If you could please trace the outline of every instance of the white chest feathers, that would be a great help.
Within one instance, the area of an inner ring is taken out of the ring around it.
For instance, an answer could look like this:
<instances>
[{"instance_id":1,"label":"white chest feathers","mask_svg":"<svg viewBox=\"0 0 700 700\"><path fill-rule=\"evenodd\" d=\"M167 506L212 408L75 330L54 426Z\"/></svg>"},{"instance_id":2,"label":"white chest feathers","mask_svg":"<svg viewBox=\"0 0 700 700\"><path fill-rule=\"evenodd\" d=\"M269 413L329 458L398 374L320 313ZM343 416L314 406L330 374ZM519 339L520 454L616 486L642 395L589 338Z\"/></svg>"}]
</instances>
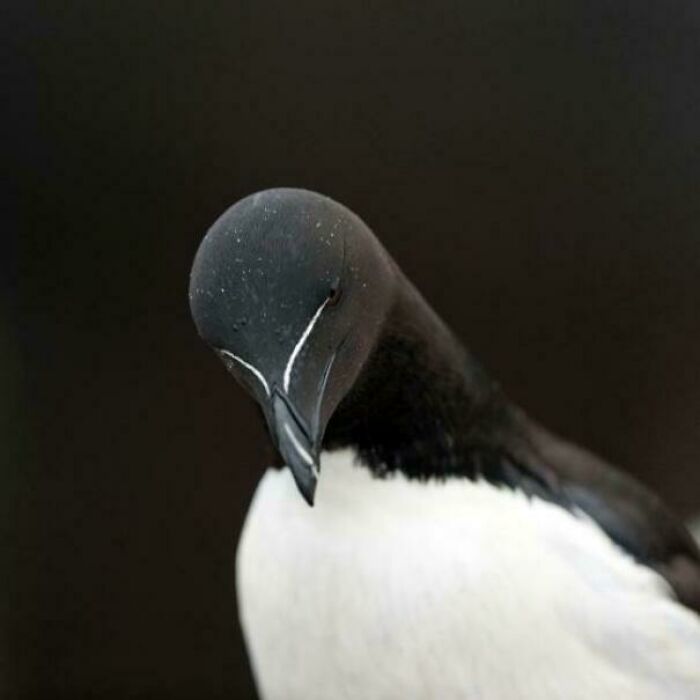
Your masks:
<instances>
[{"instance_id":1,"label":"white chest feathers","mask_svg":"<svg viewBox=\"0 0 700 700\"><path fill-rule=\"evenodd\" d=\"M665 581L618 550L593 522L550 504L480 482L456 479L441 483L417 483L398 477L380 481L353 464L349 452L324 456L314 509L302 502L288 470L267 472L257 490L246 521L237 556L237 582L241 620L259 692L264 700L610 700L698 700L700 696L700 617L674 602Z\"/></svg>"}]
</instances>

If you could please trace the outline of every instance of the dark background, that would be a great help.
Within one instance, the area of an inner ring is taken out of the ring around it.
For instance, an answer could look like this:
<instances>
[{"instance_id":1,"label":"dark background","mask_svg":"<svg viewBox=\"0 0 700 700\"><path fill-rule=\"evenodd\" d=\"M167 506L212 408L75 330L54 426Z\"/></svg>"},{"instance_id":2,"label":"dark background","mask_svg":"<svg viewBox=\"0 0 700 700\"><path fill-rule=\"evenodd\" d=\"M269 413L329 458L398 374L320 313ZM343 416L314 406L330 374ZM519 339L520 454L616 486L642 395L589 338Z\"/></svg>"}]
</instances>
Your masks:
<instances>
[{"instance_id":1,"label":"dark background","mask_svg":"<svg viewBox=\"0 0 700 700\"><path fill-rule=\"evenodd\" d=\"M3 4L5 186L13 205L5 209L0 286L0 457L3 581L0 669L3 698L227 698L252 696L251 678L237 628L233 581L234 549L244 512L265 459L264 435L253 408L194 334L186 298L189 266L200 237L225 206L256 189L285 184L318 189L349 205L369 223L426 296L517 399L545 423L633 471L685 516L700 508L700 9L696 0L648 2L479 0L429 3L291 2L15 2Z\"/></svg>"}]
</instances>

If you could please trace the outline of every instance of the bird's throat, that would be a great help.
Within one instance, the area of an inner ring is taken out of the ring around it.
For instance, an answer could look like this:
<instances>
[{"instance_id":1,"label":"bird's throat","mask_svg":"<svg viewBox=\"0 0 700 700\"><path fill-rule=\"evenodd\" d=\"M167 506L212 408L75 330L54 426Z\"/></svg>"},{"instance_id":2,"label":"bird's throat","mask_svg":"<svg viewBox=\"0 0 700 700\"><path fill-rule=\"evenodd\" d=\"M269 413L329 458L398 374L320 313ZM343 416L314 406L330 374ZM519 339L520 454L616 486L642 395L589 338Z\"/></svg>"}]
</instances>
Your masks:
<instances>
[{"instance_id":1,"label":"bird's throat","mask_svg":"<svg viewBox=\"0 0 700 700\"><path fill-rule=\"evenodd\" d=\"M497 386L464 348L409 282L398 286L397 295L377 345L354 388L341 404L329 424L324 442L329 449L353 447L362 462L378 475L399 471L414 479L455 475L472 476L474 471L483 468L499 439L498 433L508 420L508 405Z\"/></svg>"}]
</instances>

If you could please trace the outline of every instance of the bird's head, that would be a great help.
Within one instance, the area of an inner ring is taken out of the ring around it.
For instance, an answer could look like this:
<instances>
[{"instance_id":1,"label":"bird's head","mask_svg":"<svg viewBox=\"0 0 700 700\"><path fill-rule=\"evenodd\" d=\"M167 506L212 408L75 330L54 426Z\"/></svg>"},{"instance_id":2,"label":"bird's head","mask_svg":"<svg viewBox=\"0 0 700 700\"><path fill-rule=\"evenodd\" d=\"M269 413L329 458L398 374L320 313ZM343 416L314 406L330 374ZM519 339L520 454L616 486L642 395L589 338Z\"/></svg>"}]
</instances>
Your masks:
<instances>
[{"instance_id":1,"label":"bird's head","mask_svg":"<svg viewBox=\"0 0 700 700\"><path fill-rule=\"evenodd\" d=\"M262 408L272 440L287 463L304 498L312 505L318 474L319 455L328 421L354 384L377 343L385 317L391 307L396 278L395 265L366 225L348 209L324 196L300 189L272 189L249 196L232 206L213 224L201 243L192 266L189 295L192 314L200 335Z\"/></svg>"}]
</instances>

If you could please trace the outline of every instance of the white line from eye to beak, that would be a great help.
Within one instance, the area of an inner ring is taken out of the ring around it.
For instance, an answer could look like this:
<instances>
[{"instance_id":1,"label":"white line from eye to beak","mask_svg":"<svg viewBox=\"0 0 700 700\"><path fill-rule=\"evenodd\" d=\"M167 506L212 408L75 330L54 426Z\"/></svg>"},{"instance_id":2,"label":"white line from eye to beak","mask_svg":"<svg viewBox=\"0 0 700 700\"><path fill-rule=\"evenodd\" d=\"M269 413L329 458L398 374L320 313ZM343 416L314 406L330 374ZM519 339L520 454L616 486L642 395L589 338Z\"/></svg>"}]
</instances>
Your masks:
<instances>
[{"instance_id":1,"label":"white line from eye to beak","mask_svg":"<svg viewBox=\"0 0 700 700\"><path fill-rule=\"evenodd\" d=\"M319 307L311 319L309 323L300 337L289 358L283 377L283 383L284 391L288 393L289 389L291 374L295 360L302 348L323 310L331 297L327 297Z\"/></svg>"},{"instance_id":2,"label":"white line from eye to beak","mask_svg":"<svg viewBox=\"0 0 700 700\"><path fill-rule=\"evenodd\" d=\"M263 375L256 367L234 354L226 350L222 349L218 352L234 360L249 370L260 382L263 386L268 397L270 396L270 391L268 383Z\"/></svg>"},{"instance_id":3,"label":"white line from eye to beak","mask_svg":"<svg viewBox=\"0 0 700 700\"><path fill-rule=\"evenodd\" d=\"M304 461L310 465L314 474L317 475L317 469L313 459L306 449L301 444L289 425L285 422L284 424L285 430L294 446L297 451Z\"/></svg>"}]
</instances>

